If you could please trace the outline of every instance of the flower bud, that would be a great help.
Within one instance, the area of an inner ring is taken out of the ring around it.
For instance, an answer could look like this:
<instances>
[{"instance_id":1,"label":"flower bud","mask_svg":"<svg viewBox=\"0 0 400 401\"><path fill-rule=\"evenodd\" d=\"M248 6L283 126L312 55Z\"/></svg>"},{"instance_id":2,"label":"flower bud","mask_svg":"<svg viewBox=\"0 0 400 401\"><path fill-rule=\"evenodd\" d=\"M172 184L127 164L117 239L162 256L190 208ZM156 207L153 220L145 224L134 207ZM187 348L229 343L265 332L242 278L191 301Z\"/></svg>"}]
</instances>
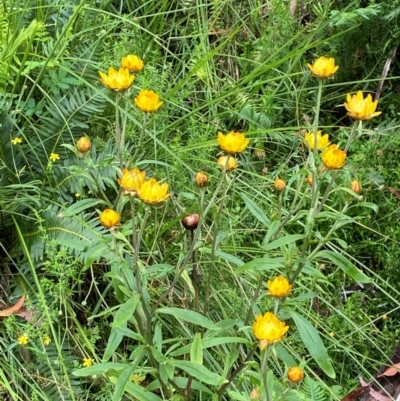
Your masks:
<instances>
[{"instance_id":1,"label":"flower bud","mask_svg":"<svg viewBox=\"0 0 400 401\"><path fill-rule=\"evenodd\" d=\"M107 228L111 228L115 226L120 224L120 214L117 212L111 209L105 209L100 216L100 221L103 226Z\"/></svg>"},{"instance_id":2,"label":"flower bud","mask_svg":"<svg viewBox=\"0 0 400 401\"><path fill-rule=\"evenodd\" d=\"M79 152L84 153L88 152L89 151L91 147L91 143L89 139L85 136L83 136L77 141L77 145L76 145Z\"/></svg>"},{"instance_id":3,"label":"flower bud","mask_svg":"<svg viewBox=\"0 0 400 401\"><path fill-rule=\"evenodd\" d=\"M200 220L200 216L196 213L191 213L186 215L182 218L181 222L185 229L190 230L195 230L198 226Z\"/></svg>"},{"instance_id":4,"label":"flower bud","mask_svg":"<svg viewBox=\"0 0 400 401\"><path fill-rule=\"evenodd\" d=\"M250 400L259 400L261 397L261 393L260 395L259 391L255 388L254 387L250 394Z\"/></svg>"},{"instance_id":5,"label":"flower bud","mask_svg":"<svg viewBox=\"0 0 400 401\"><path fill-rule=\"evenodd\" d=\"M200 187L204 187L208 184L209 180L209 176L202 172L197 172L194 180L196 185Z\"/></svg>"},{"instance_id":6,"label":"flower bud","mask_svg":"<svg viewBox=\"0 0 400 401\"><path fill-rule=\"evenodd\" d=\"M274 183L274 188L278 191L284 191L286 187L286 182L284 180L277 178Z\"/></svg>"},{"instance_id":7,"label":"flower bud","mask_svg":"<svg viewBox=\"0 0 400 401\"><path fill-rule=\"evenodd\" d=\"M361 184L360 184L358 180L352 180L350 184L350 189L354 192L358 194L360 194L362 190Z\"/></svg>"},{"instance_id":8,"label":"flower bud","mask_svg":"<svg viewBox=\"0 0 400 401\"><path fill-rule=\"evenodd\" d=\"M300 382L304 377L304 373L302 369L299 367L290 367L288 371L288 378L291 382L296 383Z\"/></svg>"},{"instance_id":9,"label":"flower bud","mask_svg":"<svg viewBox=\"0 0 400 401\"><path fill-rule=\"evenodd\" d=\"M312 175L308 175L306 179L306 181L311 187L313 183L313 180Z\"/></svg>"}]
</instances>

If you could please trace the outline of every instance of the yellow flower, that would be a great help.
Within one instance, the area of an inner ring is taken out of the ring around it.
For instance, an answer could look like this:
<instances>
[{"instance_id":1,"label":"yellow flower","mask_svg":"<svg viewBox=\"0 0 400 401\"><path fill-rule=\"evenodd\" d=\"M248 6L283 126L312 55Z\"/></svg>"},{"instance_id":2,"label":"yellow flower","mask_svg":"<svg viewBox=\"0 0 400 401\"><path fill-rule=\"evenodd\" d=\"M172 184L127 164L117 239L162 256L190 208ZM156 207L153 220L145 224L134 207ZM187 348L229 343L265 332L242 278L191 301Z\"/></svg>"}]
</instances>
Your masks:
<instances>
[{"instance_id":1,"label":"yellow flower","mask_svg":"<svg viewBox=\"0 0 400 401\"><path fill-rule=\"evenodd\" d=\"M89 367L93 365L93 360L90 358L83 358L83 364L82 362L83 367Z\"/></svg>"},{"instance_id":2,"label":"yellow flower","mask_svg":"<svg viewBox=\"0 0 400 401\"><path fill-rule=\"evenodd\" d=\"M91 147L91 141L86 136L82 136L77 142L77 148L79 152L84 153L89 151Z\"/></svg>"},{"instance_id":3,"label":"yellow flower","mask_svg":"<svg viewBox=\"0 0 400 401\"><path fill-rule=\"evenodd\" d=\"M290 367L288 371L288 378L291 382L296 383L300 382L304 377L304 372L300 367L296 366L297 367Z\"/></svg>"},{"instance_id":4,"label":"yellow flower","mask_svg":"<svg viewBox=\"0 0 400 401\"><path fill-rule=\"evenodd\" d=\"M50 344L52 340L51 341L50 335L49 337L48 335L44 337L43 342L45 346L46 344L46 346Z\"/></svg>"},{"instance_id":5,"label":"yellow flower","mask_svg":"<svg viewBox=\"0 0 400 401\"><path fill-rule=\"evenodd\" d=\"M313 180L312 175L308 175L306 179L306 181L311 187L313 183Z\"/></svg>"},{"instance_id":6,"label":"yellow flower","mask_svg":"<svg viewBox=\"0 0 400 401\"><path fill-rule=\"evenodd\" d=\"M49 158L51 162L55 162L60 159L60 158L59 154L55 153L51 153Z\"/></svg>"},{"instance_id":7,"label":"yellow flower","mask_svg":"<svg viewBox=\"0 0 400 401\"><path fill-rule=\"evenodd\" d=\"M230 171L239 167L239 166L236 159L235 158L231 156L221 156L217 159L217 163L223 170L226 166L226 170L229 171ZM229 157L228 165L227 162L227 158Z\"/></svg>"},{"instance_id":8,"label":"yellow flower","mask_svg":"<svg viewBox=\"0 0 400 401\"><path fill-rule=\"evenodd\" d=\"M375 112L378 102L376 99L373 103L370 93L364 100L362 91L358 91L356 95L351 96L350 94L347 94L347 102L344 102L344 105L348 112L347 114L352 118L358 120L369 120L381 114L381 112Z\"/></svg>"},{"instance_id":9,"label":"yellow flower","mask_svg":"<svg viewBox=\"0 0 400 401\"><path fill-rule=\"evenodd\" d=\"M334 144L329 146L322 152L322 159L323 163L327 168L332 169L338 169L344 166L344 165L346 161L346 152L339 149L338 150L338 145Z\"/></svg>"},{"instance_id":10,"label":"yellow flower","mask_svg":"<svg viewBox=\"0 0 400 401\"><path fill-rule=\"evenodd\" d=\"M101 78L101 83L108 88L115 91L120 91L128 89L133 83L135 77L129 73L129 69L122 67L118 71L111 67L110 67L107 74L99 71Z\"/></svg>"},{"instance_id":11,"label":"yellow flower","mask_svg":"<svg viewBox=\"0 0 400 401\"><path fill-rule=\"evenodd\" d=\"M140 189L142 185L145 181L145 177L146 171L141 171L137 168L131 169L133 170L124 169L122 177L117 180L123 190L124 195L130 194L131 196L135 196Z\"/></svg>"},{"instance_id":12,"label":"yellow flower","mask_svg":"<svg viewBox=\"0 0 400 401\"><path fill-rule=\"evenodd\" d=\"M141 90L138 95L134 100L137 107L141 110L145 112L154 112L158 110L161 106L163 103L159 98L158 94L152 90Z\"/></svg>"},{"instance_id":13,"label":"yellow flower","mask_svg":"<svg viewBox=\"0 0 400 401\"><path fill-rule=\"evenodd\" d=\"M22 138L18 137L17 137L12 140L11 141L13 145L16 145L22 143Z\"/></svg>"},{"instance_id":14,"label":"yellow flower","mask_svg":"<svg viewBox=\"0 0 400 401\"><path fill-rule=\"evenodd\" d=\"M76 194L75 192L75 197L77 198L81 197L81 195L78 191Z\"/></svg>"},{"instance_id":15,"label":"yellow flower","mask_svg":"<svg viewBox=\"0 0 400 401\"><path fill-rule=\"evenodd\" d=\"M308 64L307 65L310 69L313 75L319 78L328 78L333 76L337 70L338 70L339 66L335 66L335 62L334 58L329 58L322 56L315 60L314 65Z\"/></svg>"},{"instance_id":16,"label":"yellow flower","mask_svg":"<svg viewBox=\"0 0 400 401\"><path fill-rule=\"evenodd\" d=\"M360 184L358 180L352 180L350 184L350 189L354 192L358 194L360 194L362 190L361 184Z\"/></svg>"},{"instance_id":17,"label":"yellow flower","mask_svg":"<svg viewBox=\"0 0 400 401\"><path fill-rule=\"evenodd\" d=\"M142 59L135 55L128 55L124 57L123 57L121 61L121 66L128 69L131 72L137 72L141 71L144 67L144 63Z\"/></svg>"},{"instance_id":18,"label":"yellow flower","mask_svg":"<svg viewBox=\"0 0 400 401\"><path fill-rule=\"evenodd\" d=\"M24 346L28 344L29 339L27 335L25 334L21 335L18 339L18 343L21 345L25 345Z\"/></svg>"},{"instance_id":19,"label":"yellow flower","mask_svg":"<svg viewBox=\"0 0 400 401\"><path fill-rule=\"evenodd\" d=\"M328 134L322 135L322 134L321 130L317 131L317 149L322 149L328 146L330 143ZM314 148L315 141L315 137L314 133L309 132L305 134L304 139L304 143L308 145L312 151Z\"/></svg>"},{"instance_id":20,"label":"yellow flower","mask_svg":"<svg viewBox=\"0 0 400 401\"><path fill-rule=\"evenodd\" d=\"M268 290L267 294L278 298L287 296L290 292L292 288L292 284L291 286L288 281L285 277L281 276L277 276L274 280L269 280L267 286L268 286Z\"/></svg>"},{"instance_id":21,"label":"yellow flower","mask_svg":"<svg viewBox=\"0 0 400 401\"><path fill-rule=\"evenodd\" d=\"M274 188L278 191L284 191L286 187L286 182L284 180L277 178L274 182Z\"/></svg>"},{"instance_id":22,"label":"yellow flower","mask_svg":"<svg viewBox=\"0 0 400 401\"><path fill-rule=\"evenodd\" d=\"M107 228L111 228L115 226L120 224L120 214L117 212L111 209L105 209L100 216L100 221L103 226Z\"/></svg>"},{"instance_id":23,"label":"yellow flower","mask_svg":"<svg viewBox=\"0 0 400 401\"><path fill-rule=\"evenodd\" d=\"M286 326L285 322L280 321L272 312L268 312L263 315L257 315L256 320L253 324L254 336L260 340L260 346L261 350L278 342L282 340L289 329L289 326Z\"/></svg>"},{"instance_id":24,"label":"yellow flower","mask_svg":"<svg viewBox=\"0 0 400 401\"><path fill-rule=\"evenodd\" d=\"M138 193L139 198L144 202L150 204L157 204L162 202L168 199L169 196L168 191L169 184L165 183L161 184L161 185L157 182L155 178L151 178L150 180L144 182L141 187Z\"/></svg>"},{"instance_id":25,"label":"yellow flower","mask_svg":"<svg viewBox=\"0 0 400 401\"><path fill-rule=\"evenodd\" d=\"M221 149L232 154L239 153L243 152L247 147L249 143L250 139L246 139L243 133L241 133L232 131L225 135L218 131L218 142Z\"/></svg>"},{"instance_id":26,"label":"yellow flower","mask_svg":"<svg viewBox=\"0 0 400 401\"><path fill-rule=\"evenodd\" d=\"M202 172L197 172L194 179L196 185L200 187L204 187L208 184L209 180L209 179L208 175Z\"/></svg>"}]
</instances>

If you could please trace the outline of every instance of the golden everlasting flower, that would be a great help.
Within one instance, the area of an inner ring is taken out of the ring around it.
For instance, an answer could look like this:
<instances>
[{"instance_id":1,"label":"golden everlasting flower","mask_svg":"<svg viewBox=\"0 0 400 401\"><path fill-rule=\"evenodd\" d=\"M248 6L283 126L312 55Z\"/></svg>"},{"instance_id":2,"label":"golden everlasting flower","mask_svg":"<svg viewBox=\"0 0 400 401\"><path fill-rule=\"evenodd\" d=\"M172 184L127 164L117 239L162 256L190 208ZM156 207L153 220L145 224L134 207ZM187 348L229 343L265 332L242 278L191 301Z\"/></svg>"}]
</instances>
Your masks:
<instances>
[{"instance_id":1,"label":"golden everlasting flower","mask_svg":"<svg viewBox=\"0 0 400 401\"><path fill-rule=\"evenodd\" d=\"M197 172L194 179L196 185L200 187L204 187L208 184L209 180L209 178L207 174L201 172Z\"/></svg>"},{"instance_id":2,"label":"golden everlasting flower","mask_svg":"<svg viewBox=\"0 0 400 401\"><path fill-rule=\"evenodd\" d=\"M350 184L350 189L354 192L358 194L360 194L362 190L361 184L360 184L358 180L352 180Z\"/></svg>"},{"instance_id":3,"label":"golden everlasting flower","mask_svg":"<svg viewBox=\"0 0 400 401\"><path fill-rule=\"evenodd\" d=\"M322 152L322 159L323 163L327 168L332 169L338 169L344 166L344 165L346 161L346 152L339 149L338 150L338 145L334 144L329 146Z\"/></svg>"},{"instance_id":4,"label":"golden everlasting flower","mask_svg":"<svg viewBox=\"0 0 400 401\"><path fill-rule=\"evenodd\" d=\"M292 288L292 284L291 286L288 281L285 277L281 276L277 276L274 280L268 280L268 290L267 294L271 295L271 296L279 298L287 296L290 292Z\"/></svg>"},{"instance_id":5,"label":"golden everlasting flower","mask_svg":"<svg viewBox=\"0 0 400 401\"><path fill-rule=\"evenodd\" d=\"M297 367L290 367L288 371L288 378L291 382L295 383L299 383L304 377L304 372L301 368L296 366Z\"/></svg>"},{"instance_id":6,"label":"golden everlasting flower","mask_svg":"<svg viewBox=\"0 0 400 401\"><path fill-rule=\"evenodd\" d=\"M111 228L115 226L120 224L120 214L112 209L105 209L100 216L100 221L103 226L107 228Z\"/></svg>"},{"instance_id":7,"label":"golden everlasting flower","mask_svg":"<svg viewBox=\"0 0 400 401\"><path fill-rule=\"evenodd\" d=\"M48 335L44 337L43 342L45 346L46 344L46 346L50 344L52 340L51 341L50 335L49 337Z\"/></svg>"},{"instance_id":8,"label":"golden everlasting flower","mask_svg":"<svg viewBox=\"0 0 400 401\"><path fill-rule=\"evenodd\" d=\"M222 150L234 154L243 152L247 147L249 143L250 139L245 138L244 134L237 132L231 131L226 135L218 131L218 143Z\"/></svg>"},{"instance_id":9,"label":"golden everlasting flower","mask_svg":"<svg viewBox=\"0 0 400 401\"><path fill-rule=\"evenodd\" d=\"M284 191L286 187L286 182L284 180L277 178L274 182L274 188L278 191Z\"/></svg>"},{"instance_id":10,"label":"golden everlasting flower","mask_svg":"<svg viewBox=\"0 0 400 401\"><path fill-rule=\"evenodd\" d=\"M233 170L239 167L239 165L234 157L231 156L220 156L217 160L217 164L223 169L224 169L226 165L226 170L229 171ZM227 162L227 158L229 157L228 165Z\"/></svg>"},{"instance_id":11,"label":"golden everlasting flower","mask_svg":"<svg viewBox=\"0 0 400 401\"><path fill-rule=\"evenodd\" d=\"M157 204L161 203L169 198L168 190L169 186L167 183L159 184L154 177L149 180L144 182L141 187L138 193L139 198L144 202L150 204Z\"/></svg>"},{"instance_id":12,"label":"golden everlasting flower","mask_svg":"<svg viewBox=\"0 0 400 401\"><path fill-rule=\"evenodd\" d=\"M318 130L320 131L317 131L317 149L322 149L328 146L330 143L328 134L322 135L322 131ZM312 151L313 149L314 151L315 137L314 132L313 134L309 132L305 134L304 139L304 143L308 145Z\"/></svg>"},{"instance_id":13,"label":"golden everlasting flower","mask_svg":"<svg viewBox=\"0 0 400 401\"><path fill-rule=\"evenodd\" d=\"M339 67L340 66L335 66L335 62L334 58L329 58L322 56L315 60L315 61L313 65L309 64L306 65L310 68L312 74L317 77L322 79L331 77L335 74Z\"/></svg>"},{"instance_id":14,"label":"golden everlasting flower","mask_svg":"<svg viewBox=\"0 0 400 401\"><path fill-rule=\"evenodd\" d=\"M79 152L84 153L88 152L91 148L91 141L86 136L82 136L77 142L77 148Z\"/></svg>"},{"instance_id":15,"label":"golden everlasting flower","mask_svg":"<svg viewBox=\"0 0 400 401\"><path fill-rule=\"evenodd\" d=\"M11 141L13 145L16 145L22 143L22 138L18 137L17 137L12 140Z\"/></svg>"},{"instance_id":16,"label":"golden everlasting flower","mask_svg":"<svg viewBox=\"0 0 400 401\"><path fill-rule=\"evenodd\" d=\"M159 98L158 94L152 90L141 90L138 95L134 100L137 107L141 110L145 112L154 112L158 110L161 106L163 103Z\"/></svg>"},{"instance_id":17,"label":"golden everlasting flower","mask_svg":"<svg viewBox=\"0 0 400 401\"><path fill-rule=\"evenodd\" d=\"M257 315L256 320L253 324L254 336L260 340L260 349L262 350L266 347L270 346L282 340L289 329L289 326L286 326L285 322L280 321L272 312L268 312L263 315Z\"/></svg>"},{"instance_id":18,"label":"golden everlasting flower","mask_svg":"<svg viewBox=\"0 0 400 401\"><path fill-rule=\"evenodd\" d=\"M131 169L133 170L124 169L122 177L117 180L123 190L123 195L128 195L135 196L140 189L145 180L146 171L141 171L137 168Z\"/></svg>"},{"instance_id":19,"label":"golden everlasting flower","mask_svg":"<svg viewBox=\"0 0 400 401\"><path fill-rule=\"evenodd\" d=\"M130 55L123 57L121 61L121 66L128 69L131 72L137 72L141 71L144 67L144 63L142 59L135 55Z\"/></svg>"},{"instance_id":20,"label":"golden everlasting flower","mask_svg":"<svg viewBox=\"0 0 400 401\"><path fill-rule=\"evenodd\" d=\"M28 344L29 339L27 335L24 334L22 335L18 338L18 342L19 344L24 346Z\"/></svg>"},{"instance_id":21,"label":"golden everlasting flower","mask_svg":"<svg viewBox=\"0 0 400 401\"><path fill-rule=\"evenodd\" d=\"M344 105L348 112L347 115L354 119L359 120L369 120L381 114L381 112L375 112L378 102L376 99L373 103L371 94L368 94L364 100L362 91L358 91L356 95L351 96L350 94L347 94L347 102L344 102Z\"/></svg>"},{"instance_id":22,"label":"golden everlasting flower","mask_svg":"<svg viewBox=\"0 0 400 401\"><path fill-rule=\"evenodd\" d=\"M81 364L85 367L89 367L93 365L93 360L90 358L83 358L83 363Z\"/></svg>"},{"instance_id":23,"label":"golden everlasting flower","mask_svg":"<svg viewBox=\"0 0 400 401\"><path fill-rule=\"evenodd\" d=\"M102 84L108 88L115 91L122 91L127 89L132 86L135 76L130 74L128 68L121 67L118 71L111 67L109 67L108 74L101 72L99 72L101 79Z\"/></svg>"},{"instance_id":24,"label":"golden everlasting flower","mask_svg":"<svg viewBox=\"0 0 400 401\"><path fill-rule=\"evenodd\" d=\"M49 158L51 162L55 162L60 159L60 158L59 154L55 153L51 153Z\"/></svg>"}]
</instances>

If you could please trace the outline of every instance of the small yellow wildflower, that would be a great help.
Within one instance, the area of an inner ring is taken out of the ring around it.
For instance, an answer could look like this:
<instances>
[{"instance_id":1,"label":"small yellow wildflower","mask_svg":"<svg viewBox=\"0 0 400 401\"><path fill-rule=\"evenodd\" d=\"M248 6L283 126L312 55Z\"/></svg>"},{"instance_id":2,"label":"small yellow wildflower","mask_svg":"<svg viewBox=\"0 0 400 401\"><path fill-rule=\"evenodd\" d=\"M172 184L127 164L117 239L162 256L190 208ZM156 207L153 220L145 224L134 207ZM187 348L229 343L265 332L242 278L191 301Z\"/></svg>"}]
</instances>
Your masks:
<instances>
[{"instance_id":1,"label":"small yellow wildflower","mask_svg":"<svg viewBox=\"0 0 400 401\"><path fill-rule=\"evenodd\" d=\"M21 345L25 345L24 346L28 344L29 339L27 335L25 334L21 335L18 339L18 343Z\"/></svg>"},{"instance_id":2,"label":"small yellow wildflower","mask_svg":"<svg viewBox=\"0 0 400 401\"><path fill-rule=\"evenodd\" d=\"M78 191L76 194L75 192L75 197L77 198L81 197L81 195Z\"/></svg>"},{"instance_id":3,"label":"small yellow wildflower","mask_svg":"<svg viewBox=\"0 0 400 401\"><path fill-rule=\"evenodd\" d=\"M93 360L90 358L83 358L83 363L81 364L85 367L89 367L93 365Z\"/></svg>"},{"instance_id":4,"label":"small yellow wildflower","mask_svg":"<svg viewBox=\"0 0 400 401\"><path fill-rule=\"evenodd\" d=\"M331 77L335 74L339 67L340 66L335 66L335 62L334 58L329 58L322 56L315 60L315 61L313 65L309 64L306 65L310 68L312 74L317 77L322 79Z\"/></svg>"},{"instance_id":5,"label":"small yellow wildflower","mask_svg":"<svg viewBox=\"0 0 400 401\"><path fill-rule=\"evenodd\" d=\"M51 162L55 162L60 159L60 158L59 154L55 153L51 153L49 158Z\"/></svg>"},{"instance_id":6,"label":"small yellow wildflower","mask_svg":"<svg viewBox=\"0 0 400 401\"><path fill-rule=\"evenodd\" d=\"M22 143L22 138L18 137L17 137L12 140L11 141L13 145L16 145Z\"/></svg>"},{"instance_id":7,"label":"small yellow wildflower","mask_svg":"<svg viewBox=\"0 0 400 401\"><path fill-rule=\"evenodd\" d=\"M50 336L46 335L43 340L44 345L46 345L46 346L50 344L52 340L51 340Z\"/></svg>"}]
</instances>

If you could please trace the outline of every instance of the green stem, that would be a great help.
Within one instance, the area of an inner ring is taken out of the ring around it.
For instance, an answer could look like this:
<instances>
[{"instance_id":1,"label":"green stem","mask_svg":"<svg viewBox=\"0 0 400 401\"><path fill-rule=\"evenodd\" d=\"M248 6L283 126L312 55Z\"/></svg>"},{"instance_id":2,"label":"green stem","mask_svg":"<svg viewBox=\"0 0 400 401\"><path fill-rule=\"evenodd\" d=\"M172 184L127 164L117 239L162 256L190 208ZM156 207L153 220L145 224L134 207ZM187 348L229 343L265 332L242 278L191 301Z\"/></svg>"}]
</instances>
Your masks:
<instances>
[{"instance_id":1,"label":"green stem","mask_svg":"<svg viewBox=\"0 0 400 401\"><path fill-rule=\"evenodd\" d=\"M261 370L261 374L264 388L265 398L266 401L270 401L270 397L268 388L267 379L268 366L269 352L270 347L268 347L264 350L264 354L262 358Z\"/></svg>"},{"instance_id":2,"label":"green stem","mask_svg":"<svg viewBox=\"0 0 400 401\"><path fill-rule=\"evenodd\" d=\"M123 150L121 146L121 139L120 124L119 107L120 93L116 92L115 113L115 136L117 144L118 150L118 154L120 165L121 172L123 169L123 157L122 152Z\"/></svg>"}]
</instances>

